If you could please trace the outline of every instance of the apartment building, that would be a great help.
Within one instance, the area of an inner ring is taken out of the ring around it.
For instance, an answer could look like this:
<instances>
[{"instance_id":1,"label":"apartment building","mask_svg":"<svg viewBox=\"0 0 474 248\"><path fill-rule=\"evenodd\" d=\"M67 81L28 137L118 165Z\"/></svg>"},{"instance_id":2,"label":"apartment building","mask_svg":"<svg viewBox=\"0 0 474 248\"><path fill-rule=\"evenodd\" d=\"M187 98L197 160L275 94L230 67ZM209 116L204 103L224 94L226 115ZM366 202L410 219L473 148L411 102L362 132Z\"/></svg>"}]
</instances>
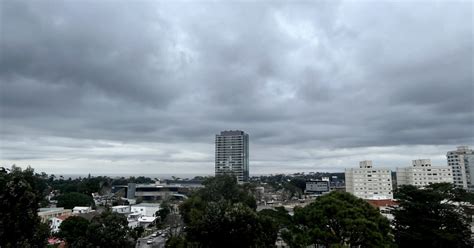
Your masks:
<instances>
[{"instance_id":1,"label":"apartment building","mask_svg":"<svg viewBox=\"0 0 474 248\"><path fill-rule=\"evenodd\" d=\"M467 146L458 146L456 151L451 151L447 152L447 159L448 165L452 168L453 180L455 186L474 192L474 151Z\"/></svg>"},{"instance_id":2,"label":"apartment building","mask_svg":"<svg viewBox=\"0 0 474 248\"><path fill-rule=\"evenodd\" d=\"M361 161L358 168L353 168L345 169L345 175L346 191L360 198L365 199L393 199L392 185L391 170L387 168L373 168L372 161Z\"/></svg>"},{"instance_id":3,"label":"apartment building","mask_svg":"<svg viewBox=\"0 0 474 248\"><path fill-rule=\"evenodd\" d=\"M223 131L215 137L215 175L230 174L236 176L238 182L240 183L248 181L249 175L249 135L243 131L237 130L235 131Z\"/></svg>"},{"instance_id":4,"label":"apartment building","mask_svg":"<svg viewBox=\"0 0 474 248\"><path fill-rule=\"evenodd\" d=\"M412 161L412 166L410 167L397 168L396 172L397 178L397 186L406 185L412 185L421 188L434 183L453 183L452 169L448 166L432 166L430 159L420 159Z\"/></svg>"}]
</instances>

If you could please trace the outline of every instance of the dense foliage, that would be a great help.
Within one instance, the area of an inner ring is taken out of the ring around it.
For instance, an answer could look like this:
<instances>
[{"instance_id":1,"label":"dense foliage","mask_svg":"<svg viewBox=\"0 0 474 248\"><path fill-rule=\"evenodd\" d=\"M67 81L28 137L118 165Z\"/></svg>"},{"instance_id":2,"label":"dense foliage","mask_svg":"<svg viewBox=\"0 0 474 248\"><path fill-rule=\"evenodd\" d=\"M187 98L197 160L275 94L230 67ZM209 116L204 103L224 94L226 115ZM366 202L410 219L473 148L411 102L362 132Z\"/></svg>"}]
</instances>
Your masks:
<instances>
[{"instance_id":1,"label":"dense foliage","mask_svg":"<svg viewBox=\"0 0 474 248\"><path fill-rule=\"evenodd\" d=\"M294 212L293 221L293 225L285 235L285 241L293 247L306 247L312 245L323 245L327 247L385 247L389 247L393 244L388 220L380 214L378 210L370 205L365 201L358 198L348 193L338 192L332 192L318 198L314 202L303 208L296 208Z\"/></svg>"},{"instance_id":2,"label":"dense foliage","mask_svg":"<svg viewBox=\"0 0 474 248\"><path fill-rule=\"evenodd\" d=\"M276 223L271 219L266 216L260 216L255 212L256 206L255 200L248 185L238 185L235 178L230 176L216 176L218 177L207 179L204 183L205 187L198 191L181 206L180 211L187 227L186 236L186 240L189 244L204 247L274 247L278 229Z\"/></svg>"},{"instance_id":3,"label":"dense foliage","mask_svg":"<svg viewBox=\"0 0 474 248\"><path fill-rule=\"evenodd\" d=\"M276 207L273 209L264 209L257 213L261 216L265 216L275 221L280 229L287 228L291 227L292 223L292 219L287 210L283 207Z\"/></svg>"},{"instance_id":4,"label":"dense foliage","mask_svg":"<svg viewBox=\"0 0 474 248\"><path fill-rule=\"evenodd\" d=\"M470 208L474 202L474 195L449 184L434 184L420 190L412 186L403 186L394 194L400 206L393 210L394 219L391 228L387 219L365 201L346 193L335 192L319 197L312 203L302 208L295 208L293 217L282 206L257 212L255 183L238 185L234 176L219 176L205 179L203 188L196 191L180 206L180 214L175 213L171 204L164 202L157 214L160 218L160 227L169 227L167 247L274 247L279 233L286 243L292 247L324 246L329 247L391 247L395 243L400 247L472 247L470 236L470 222L474 209ZM48 225L41 223L37 214L38 206L48 204L45 196L52 192L58 195L58 206L69 208L80 205L89 207L92 203L91 192L109 193L112 185L125 184L129 182L148 182L152 179L146 177L113 179L106 177L91 177L66 180L45 174L35 174L32 168L24 170L13 166L11 170L0 167L0 247L44 247L49 233ZM144 232L143 228L130 229L125 216L106 211L89 221L77 216L70 217L63 222L57 235L67 242L68 247L133 247L135 242ZM297 196L304 191L304 174L300 177L272 176L265 179L268 185L274 184L282 192L292 192L292 196Z\"/></svg>"},{"instance_id":5,"label":"dense foliage","mask_svg":"<svg viewBox=\"0 0 474 248\"><path fill-rule=\"evenodd\" d=\"M104 193L110 192L111 185L124 184L131 182L141 183L154 182L151 178L141 177L136 177L114 179L107 177L91 177L71 179L64 179L61 175L58 179L55 175L49 175L45 173L35 174L33 169L29 168L24 170L14 166L10 169L0 167L0 247L45 247L49 234L49 226L41 222L37 213L39 206L48 207L47 195L52 192L57 193L58 207L72 208L76 206L89 206L93 204L91 193L95 192ZM123 216L106 212L90 222L79 217L70 217L64 221L59 235L73 245L69 247L133 247L133 243L144 231L139 229L129 231L127 219Z\"/></svg>"},{"instance_id":6,"label":"dense foliage","mask_svg":"<svg viewBox=\"0 0 474 248\"><path fill-rule=\"evenodd\" d=\"M63 207L66 209L72 209L76 206L92 206L94 203L92 196L87 195L80 193L74 192L69 193L63 194L57 197L56 198L58 207Z\"/></svg>"},{"instance_id":7,"label":"dense foliage","mask_svg":"<svg viewBox=\"0 0 474 248\"><path fill-rule=\"evenodd\" d=\"M93 218L90 222L83 218L79 217L71 217L67 219L61 224L58 236L66 240L68 247L80 248L85 247L134 247L134 241L136 240L137 232L143 233L143 230L133 230L128 227L128 223L126 217L123 215L107 211Z\"/></svg>"},{"instance_id":8,"label":"dense foliage","mask_svg":"<svg viewBox=\"0 0 474 248\"><path fill-rule=\"evenodd\" d=\"M455 188L450 184L436 184L428 186L424 189L418 189L413 186L402 186L396 192L396 197L399 202L400 206L392 211L395 218L393 223L395 236L399 247L473 247L474 244L470 241L471 232L470 227L471 221L467 212L469 209L463 207L463 203L474 203L472 195L461 189Z\"/></svg>"},{"instance_id":9,"label":"dense foliage","mask_svg":"<svg viewBox=\"0 0 474 248\"><path fill-rule=\"evenodd\" d=\"M40 218L37 214L37 210L42 197L41 187L39 178L34 175L34 171L30 168L24 170L14 166L9 170L5 168L0 168L0 247L8 248L11 247L45 247L50 227L40 222Z\"/></svg>"},{"instance_id":10,"label":"dense foliage","mask_svg":"<svg viewBox=\"0 0 474 248\"><path fill-rule=\"evenodd\" d=\"M62 222L60 226L60 231L55 235L58 237L66 241L69 247L86 247L88 242L87 241L87 230L89 225L89 221L83 217L75 216L71 216Z\"/></svg>"},{"instance_id":11,"label":"dense foliage","mask_svg":"<svg viewBox=\"0 0 474 248\"><path fill-rule=\"evenodd\" d=\"M160 204L160 209L154 215L159 217L159 222L156 223L162 223L166 220L167 216L171 213L172 209L172 208L169 203L170 202L164 201Z\"/></svg>"},{"instance_id":12,"label":"dense foliage","mask_svg":"<svg viewBox=\"0 0 474 248\"><path fill-rule=\"evenodd\" d=\"M89 195L96 192L101 192L103 189L108 190L112 181L111 178L101 176L97 177L92 177L90 176L86 178L81 178L81 177L74 179L69 178L65 180L61 175L58 179L55 175L50 175L47 180L47 183L52 189L57 190L62 193L70 193L75 192L84 194Z\"/></svg>"}]
</instances>

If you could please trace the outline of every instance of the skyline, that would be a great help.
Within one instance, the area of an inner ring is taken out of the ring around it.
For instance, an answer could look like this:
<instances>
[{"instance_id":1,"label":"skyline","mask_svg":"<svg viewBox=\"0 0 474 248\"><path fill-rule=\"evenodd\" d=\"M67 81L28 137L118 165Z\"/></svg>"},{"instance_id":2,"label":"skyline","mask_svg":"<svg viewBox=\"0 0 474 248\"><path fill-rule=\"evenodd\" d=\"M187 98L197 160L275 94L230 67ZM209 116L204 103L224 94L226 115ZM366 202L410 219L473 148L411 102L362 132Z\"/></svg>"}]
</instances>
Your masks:
<instances>
[{"instance_id":1,"label":"skyline","mask_svg":"<svg viewBox=\"0 0 474 248\"><path fill-rule=\"evenodd\" d=\"M38 172L61 174L96 174L141 172L155 174L214 174L214 135L223 130L243 130L250 135L250 175L318 171L337 172L357 167L360 160L373 160L376 167L409 166L414 159L431 159L434 165L446 165L446 153L464 144L474 148L473 3L469 1L370 2L332 1L304 2L218 2L210 3L154 1L127 2L35 1L0 1L0 166L32 166Z\"/></svg>"}]
</instances>

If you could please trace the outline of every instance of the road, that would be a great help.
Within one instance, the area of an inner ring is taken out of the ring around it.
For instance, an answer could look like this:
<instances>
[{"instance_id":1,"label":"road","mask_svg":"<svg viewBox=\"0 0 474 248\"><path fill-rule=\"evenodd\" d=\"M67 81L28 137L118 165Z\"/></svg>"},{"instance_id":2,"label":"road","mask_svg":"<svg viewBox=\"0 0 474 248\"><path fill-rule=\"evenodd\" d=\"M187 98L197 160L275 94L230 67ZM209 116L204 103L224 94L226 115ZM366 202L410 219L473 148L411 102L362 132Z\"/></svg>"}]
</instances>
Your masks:
<instances>
[{"instance_id":1,"label":"road","mask_svg":"<svg viewBox=\"0 0 474 248\"><path fill-rule=\"evenodd\" d=\"M166 239L163 237L162 236L152 237L152 235L150 235L145 237L137 239L137 241L136 248L163 248L165 247ZM151 244L147 244L148 239L149 240L153 240Z\"/></svg>"}]
</instances>

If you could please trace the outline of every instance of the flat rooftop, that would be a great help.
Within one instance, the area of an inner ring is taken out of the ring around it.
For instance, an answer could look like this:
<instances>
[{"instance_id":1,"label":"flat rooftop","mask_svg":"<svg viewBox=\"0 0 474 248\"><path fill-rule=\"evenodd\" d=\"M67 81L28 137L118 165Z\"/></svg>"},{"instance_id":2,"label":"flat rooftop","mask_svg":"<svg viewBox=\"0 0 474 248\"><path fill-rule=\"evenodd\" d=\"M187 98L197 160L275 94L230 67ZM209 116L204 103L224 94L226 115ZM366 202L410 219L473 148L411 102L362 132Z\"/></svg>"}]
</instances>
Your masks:
<instances>
[{"instance_id":1,"label":"flat rooftop","mask_svg":"<svg viewBox=\"0 0 474 248\"><path fill-rule=\"evenodd\" d=\"M158 207L161 205L158 203L139 203L141 204L131 205L133 207L138 207L136 206L140 207L142 206L143 207Z\"/></svg>"},{"instance_id":2,"label":"flat rooftop","mask_svg":"<svg viewBox=\"0 0 474 248\"><path fill-rule=\"evenodd\" d=\"M62 207L60 208L39 208L38 211L39 212L43 213L50 212L62 211L66 210Z\"/></svg>"}]
</instances>

